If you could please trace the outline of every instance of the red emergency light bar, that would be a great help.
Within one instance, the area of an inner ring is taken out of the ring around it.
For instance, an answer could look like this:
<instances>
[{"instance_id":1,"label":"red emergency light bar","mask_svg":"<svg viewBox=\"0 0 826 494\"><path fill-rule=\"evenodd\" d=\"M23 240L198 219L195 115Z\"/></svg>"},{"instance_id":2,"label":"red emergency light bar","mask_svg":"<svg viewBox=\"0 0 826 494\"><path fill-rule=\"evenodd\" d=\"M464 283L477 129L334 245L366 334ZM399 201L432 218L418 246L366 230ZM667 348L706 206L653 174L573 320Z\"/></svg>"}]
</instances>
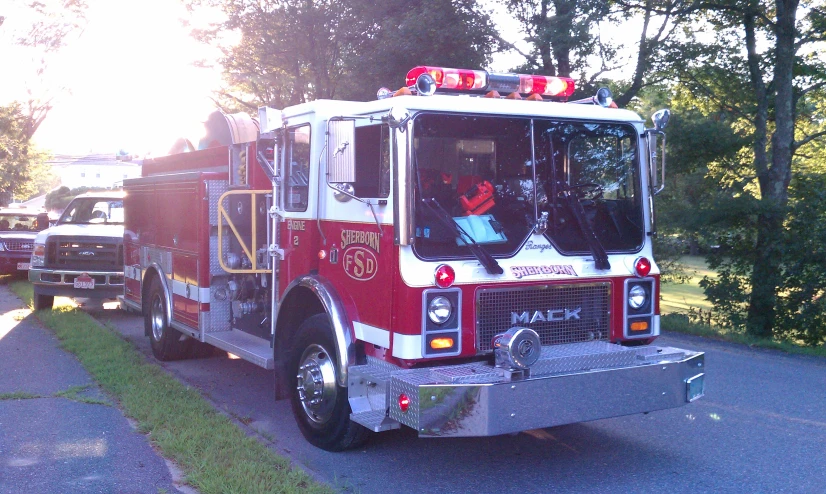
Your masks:
<instances>
[{"instance_id":1,"label":"red emergency light bar","mask_svg":"<svg viewBox=\"0 0 826 494\"><path fill-rule=\"evenodd\" d=\"M537 94L561 100L565 100L573 94L575 87L573 79L564 77L503 73L491 73L486 71L424 66L417 66L410 70L406 77L407 87L414 86L419 76L426 73L433 77L437 89L453 92L469 92L482 93L490 91L495 91L505 94L516 92L524 95Z\"/></svg>"}]
</instances>

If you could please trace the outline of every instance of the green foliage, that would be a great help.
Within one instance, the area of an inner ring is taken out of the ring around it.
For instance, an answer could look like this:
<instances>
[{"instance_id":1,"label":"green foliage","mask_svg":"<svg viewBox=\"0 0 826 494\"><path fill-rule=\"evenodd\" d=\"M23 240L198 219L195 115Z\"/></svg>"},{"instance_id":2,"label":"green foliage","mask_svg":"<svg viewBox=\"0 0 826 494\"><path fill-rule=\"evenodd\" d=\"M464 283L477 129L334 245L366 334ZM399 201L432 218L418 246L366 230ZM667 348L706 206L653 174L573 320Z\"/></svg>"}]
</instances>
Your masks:
<instances>
[{"instance_id":1,"label":"green foliage","mask_svg":"<svg viewBox=\"0 0 826 494\"><path fill-rule=\"evenodd\" d=\"M49 167L45 163L45 154L40 152L30 145L26 130L28 120L20 104L15 102L7 106L0 106L0 191L5 193L6 201L10 201L12 196L16 198L28 197L36 191L47 187L54 179L50 176Z\"/></svg>"},{"instance_id":2,"label":"green foliage","mask_svg":"<svg viewBox=\"0 0 826 494\"><path fill-rule=\"evenodd\" d=\"M225 50L223 61L226 87L221 92L220 103L224 109L254 111L261 103L278 108L323 98L373 99L381 86L397 88L405 84L404 77L410 68L421 64L480 67L486 65L497 39L489 16L469 0L420 0L413 2L398 0L357 0L306 2L302 0L281 0L265 3L248 0L189 0L192 9L203 3L220 7L227 16L227 21L195 34L200 40L211 43L224 32L241 32L240 43Z\"/></svg>"},{"instance_id":3,"label":"green foliage","mask_svg":"<svg viewBox=\"0 0 826 494\"><path fill-rule=\"evenodd\" d=\"M61 187L47 194L45 200L45 207L47 210L54 211L56 210L61 211L66 208L70 201L75 197L81 194L92 191L107 190L100 188L91 188L84 186L72 189L71 190L65 186L61 186Z\"/></svg>"},{"instance_id":4,"label":"green foliage","mask_svg":"<svg viewBox=\"0 0 826 494\"><path fill-rule=\"evenodd\" d=\"M778 298L778 314L775 333L787 338L800 340L808 345L815 346L826 343L826 268L826 198L826 174L798 176L791 187L793 198L787 226L787 233L784 247L786 252L782 273L782 281Z\"/></svg>"}]
</instances>

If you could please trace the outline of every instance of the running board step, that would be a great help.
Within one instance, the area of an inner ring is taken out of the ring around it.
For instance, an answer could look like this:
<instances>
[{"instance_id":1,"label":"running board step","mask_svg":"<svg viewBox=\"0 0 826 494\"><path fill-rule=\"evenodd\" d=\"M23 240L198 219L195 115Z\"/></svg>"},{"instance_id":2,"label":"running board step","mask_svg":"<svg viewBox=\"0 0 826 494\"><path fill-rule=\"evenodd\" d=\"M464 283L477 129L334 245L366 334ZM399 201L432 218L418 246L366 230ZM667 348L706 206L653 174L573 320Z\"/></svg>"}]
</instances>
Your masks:
<instances>
[{"instance_id":1,"label":"running board step","mask_svg":"<svg viewBox=\"0 0 826 494\"><path fill-rule=\"evenodd\" d=\"M352 413L350 416L351 421L355 422L374 432L379 432L396 429L400 429L400 423L388 417L386 410L377 410L358 413Z\"/></svg>"},{"instance_id":2,"label":"running board step","mask_svg":"<svg viewBox=\"0 0 826 494\"><path fill-rule=\"evenodd\" d=\"M274 361L273 350L270 345L269 341L249 334L239 330L232 330L212 333L206 333L204 340L207 343L237 356L258 366L269 370L274 369Z\"/></svg>"}]
</instances>

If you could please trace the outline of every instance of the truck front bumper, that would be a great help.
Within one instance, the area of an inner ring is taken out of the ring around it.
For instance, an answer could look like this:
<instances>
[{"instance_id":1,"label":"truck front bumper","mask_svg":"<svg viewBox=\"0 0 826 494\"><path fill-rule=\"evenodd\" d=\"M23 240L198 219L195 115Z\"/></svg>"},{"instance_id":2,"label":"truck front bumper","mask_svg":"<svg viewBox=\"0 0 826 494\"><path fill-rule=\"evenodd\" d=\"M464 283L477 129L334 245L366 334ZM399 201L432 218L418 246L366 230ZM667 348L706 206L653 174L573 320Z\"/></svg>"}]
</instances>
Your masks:
<instances>
[{"instance_id":1,"label":"truck front bumper","mask_svg":"<svg viewBox=\"0 0 826 494\"><path fill-rule=\"evenodd\" d=\"M124 273L120 271L113 272L109 271L92 271L60 270L38 267L31 267L28 273L28 279L33 284L35 292L42 295L48 295L72 297L97 298L114 298L118 295L123 293L124 283ZM93 288L75 288L75 278L84 274L89 275L95 282Z\"/></svg>"},{"instance_id":2,"label":"truck front bumper","mask_svg":"<svg viewBox=\"0 0 826 494\"><path fill-rule=\"evenodd\" d=\"M539 361L531 368L529 377L520 376L485 363L395 371L389 372L387 391L388 419L416 429L421 437L436 437L489 436L678 407L702 396L704 381L704 354L680 349L650 346L624 347L603 342L589 342L545 347ZM404 401L408 403L406 411L402 409Z\"/></svg>"}]
</instances>

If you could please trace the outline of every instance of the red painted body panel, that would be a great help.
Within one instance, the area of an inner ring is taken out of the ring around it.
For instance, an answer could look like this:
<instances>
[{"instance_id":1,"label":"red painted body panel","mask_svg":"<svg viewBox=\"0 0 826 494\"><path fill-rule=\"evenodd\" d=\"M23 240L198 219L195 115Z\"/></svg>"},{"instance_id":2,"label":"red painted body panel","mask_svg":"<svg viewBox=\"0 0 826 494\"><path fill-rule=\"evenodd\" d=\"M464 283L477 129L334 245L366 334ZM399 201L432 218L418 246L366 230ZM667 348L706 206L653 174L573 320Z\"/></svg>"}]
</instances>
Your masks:
<instances>
[{"instance_id":1,"label":"red painted body panel","mask_svg":"<svg viewBox=\"0 0 826 494\"><path fill-rule=\"evenodd\" d=\"M193 286L191 289L197 291L199 287L198 272L198 256L190 253L172 252L172 265L173 269L172 276L173 280ZM196 328L198 327L199 315L199 302L181 295L173 294L173 315L177 321L187 323Z\"/></svg>"},{"instance_id":2,"label":"red painted body panel","mask_svg":"<svg viewBox=\"0 0 826 494\"><path fill-rule=\"evenodd\" d=\"M207 180L226 181L228 176L227 172L197 172L156 175L126 181L124 253L127 266L143 269L148 268L148 260L142 257L142 247L169 254L171 262L171 270L165 274L174 280L191 286L192 294L189 298L183 295L172 294L173 315L177 320L198 329L200 310L208 310L209 304L199 304L196 296L198 287L209 287L209 216L206 185ZM190 164L191 158L182 154L156 160L174 171L183 170L185 164ZM127 278L125 296L131 301L141 305L141 282ZM209 161L218 156L213 149L200 156ZM222 156L224 167L227 159L225 152ZM156 167L155 172L160 173L160 168Z\"/></svg>"},{"instance_id":3,"label":"red painted body panel","mask_svg":"<svg viewBox=\"0 0 826 494\"><path fill-rule=\"evenodd\" d=\"M348 305L355 308L355 313L349 314L352 320L376 327L393 331L392 308L395 286L394 281L397 277L398 248L393 243L393 227L384 225L379 236L379 229L375 223L358 223L322 221L321 227L327 240L327 258L318 264L319 273L332 283L341 297L348 300ZM333 248L338 251L338 261L335 265L330 261Z\"/></svg>"}]
</instances>

